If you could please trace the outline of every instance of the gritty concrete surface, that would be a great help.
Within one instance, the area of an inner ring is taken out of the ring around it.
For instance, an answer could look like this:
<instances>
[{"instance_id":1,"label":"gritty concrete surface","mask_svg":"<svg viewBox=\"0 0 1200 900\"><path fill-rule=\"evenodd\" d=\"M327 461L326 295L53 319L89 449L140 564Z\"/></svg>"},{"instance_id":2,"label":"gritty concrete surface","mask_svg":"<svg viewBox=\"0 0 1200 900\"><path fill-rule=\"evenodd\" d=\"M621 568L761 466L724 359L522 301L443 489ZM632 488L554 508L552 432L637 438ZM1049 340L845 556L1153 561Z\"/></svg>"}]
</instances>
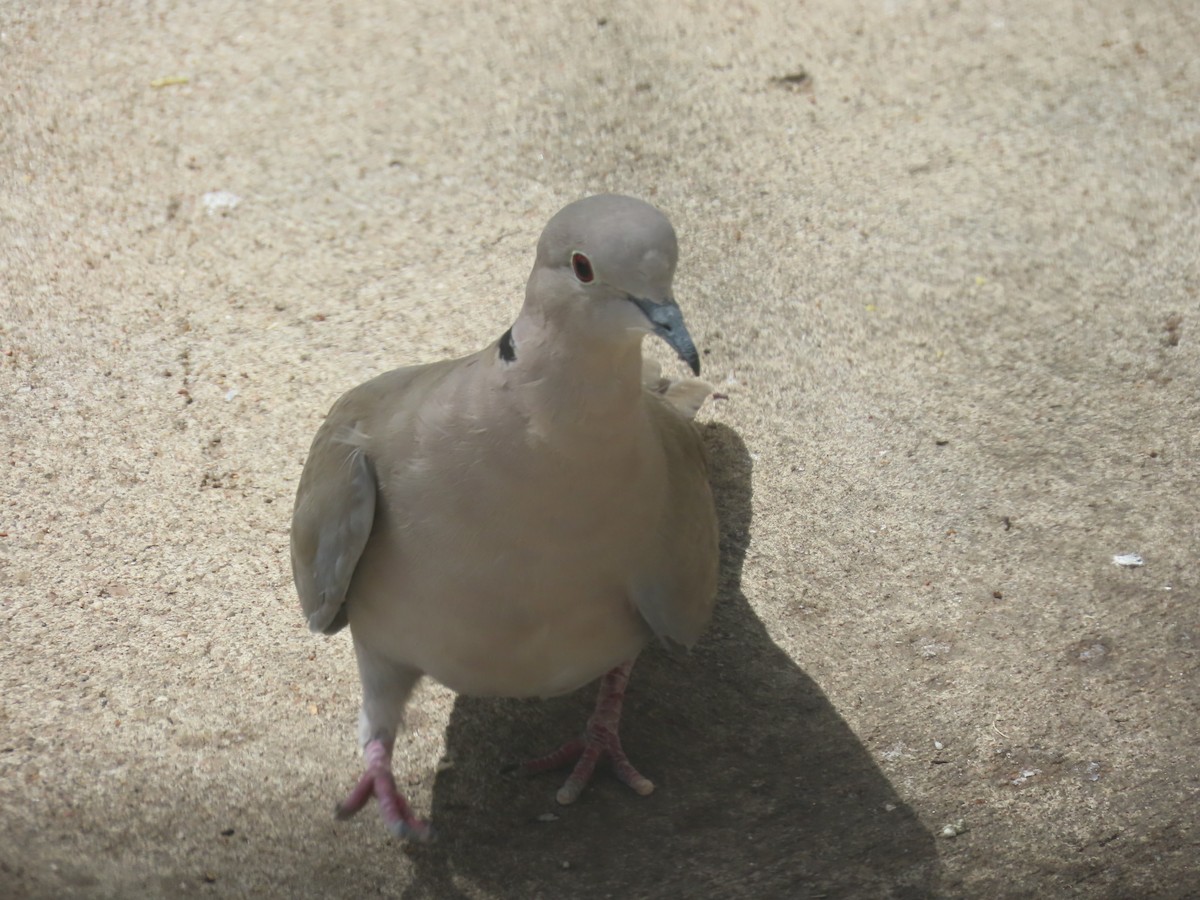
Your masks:
<instances>
[{"instance_id":1,"label":"gritty concrete surface","mask_svg":"<svg viewBox=\"0 0 1200 900\"><path fill-rule=\"evenodd\" d=\"M275 2L8 3L0 19L0 896L41 898L182 896L480 898L1187 897L1200 893L1200 6L1190 0L591 3ZM403 847L387 837L374 812L337 824L330 809L357 777L356 677L348 638L320 639L303 629L286 558L290 504L310 437L337 394L385 368L474 351L515 316L540 226L566 201L605 189L645 196L673 217L684 248L677 289L710 376L729 397L705 408L726 550L721 604L711 632L689 657L649 651L633 674L625 747L660 789L643 800L604 777L571 809L553 804L558 778L502 776L503 764L543 752L580 725L591 691L547 703L482 701L423 687L396 756L400 782L442 834L433 847ZM1140 569L1112 564L1125 551L1143 555Z\"/></svg>"}]
</instances>

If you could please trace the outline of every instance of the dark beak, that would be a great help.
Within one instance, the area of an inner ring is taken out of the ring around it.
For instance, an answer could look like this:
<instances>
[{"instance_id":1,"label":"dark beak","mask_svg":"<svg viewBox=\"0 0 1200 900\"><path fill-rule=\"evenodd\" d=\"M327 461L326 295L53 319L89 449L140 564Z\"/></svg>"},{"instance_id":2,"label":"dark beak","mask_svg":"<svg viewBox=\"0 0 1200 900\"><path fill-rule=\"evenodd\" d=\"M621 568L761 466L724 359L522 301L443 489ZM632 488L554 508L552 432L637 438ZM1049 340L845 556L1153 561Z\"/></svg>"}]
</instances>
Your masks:
<instances>
[{"instance_id":1,"label":"dark beak","mask_svg":"<svg viewBox=\"0 0 1200 900\"><path fill-rule=\"evenodd\" d=\"M685 326L681 312L677 304L672 299L661 303L630 296L630 300L643 312L654 327L654 333L668 343L697 376L701 373L699 356L691 336Z\"/></svg>"}]
</instances>

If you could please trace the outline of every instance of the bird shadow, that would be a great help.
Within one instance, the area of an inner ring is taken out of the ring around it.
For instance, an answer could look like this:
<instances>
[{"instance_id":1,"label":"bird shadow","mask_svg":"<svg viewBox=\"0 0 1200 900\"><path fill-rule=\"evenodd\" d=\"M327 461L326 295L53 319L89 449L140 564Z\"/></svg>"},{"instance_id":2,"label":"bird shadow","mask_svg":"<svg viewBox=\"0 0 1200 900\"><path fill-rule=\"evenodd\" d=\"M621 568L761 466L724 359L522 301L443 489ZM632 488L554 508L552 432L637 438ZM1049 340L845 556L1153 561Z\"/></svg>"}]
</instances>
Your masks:
<instances>
[{"instance_id":1,"label":"bird shadow","mask_svg":"<svg viewBox=\"0 0 1200 900\"><path fill-rule=\"evenodd\" d=\"M433 786L432 819L440 839L431 845L405 847L415 871L404 900L478 897L560 898L791 897L925 897L935 893L941 870L933 837L897 793L823 693L774 642L741 591L741 573L751 523L751 459L738 434L726 426L711 423L703 428L721 529L721 590L711 627L693 652L676 658L652 646L638 659L626 701L621 737L630 758L658 787L648 798L638 797L602 768L576 805L563 808L553 798L566 772L530 777L499 774L512 761L538 756L580 730L592 707L593 688L546 701L457 698L447 732L447 755L454 765L439 772Z\"/></svg>"}]
</instances>

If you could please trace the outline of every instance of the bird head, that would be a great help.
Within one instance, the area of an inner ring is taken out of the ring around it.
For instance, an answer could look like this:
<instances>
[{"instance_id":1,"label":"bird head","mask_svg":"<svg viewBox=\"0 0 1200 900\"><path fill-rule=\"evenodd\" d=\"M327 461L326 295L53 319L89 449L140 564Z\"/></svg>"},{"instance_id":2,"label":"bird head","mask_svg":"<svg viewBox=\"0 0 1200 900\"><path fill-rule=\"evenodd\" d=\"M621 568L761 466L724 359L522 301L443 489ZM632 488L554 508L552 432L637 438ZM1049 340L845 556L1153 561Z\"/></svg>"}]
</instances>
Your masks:
<instances>
[{"instance_id":1,"label":"bird head","mask_svg":"<svg viewBox=\"0 0 1200 900\"><path fill-rule=\"evenodd\" d=\"M551 322L560 330L585 331L595 339L638 340L645 334L656 334L672 347L698 376L700 367L698 354L673 295L672 282L678 255L677 237L668 219L653 206L635 198L617 195L597 195L568 204L549 221L539 240L534 268L528 283L524 313Z\"/></svg>"}]
</instances>

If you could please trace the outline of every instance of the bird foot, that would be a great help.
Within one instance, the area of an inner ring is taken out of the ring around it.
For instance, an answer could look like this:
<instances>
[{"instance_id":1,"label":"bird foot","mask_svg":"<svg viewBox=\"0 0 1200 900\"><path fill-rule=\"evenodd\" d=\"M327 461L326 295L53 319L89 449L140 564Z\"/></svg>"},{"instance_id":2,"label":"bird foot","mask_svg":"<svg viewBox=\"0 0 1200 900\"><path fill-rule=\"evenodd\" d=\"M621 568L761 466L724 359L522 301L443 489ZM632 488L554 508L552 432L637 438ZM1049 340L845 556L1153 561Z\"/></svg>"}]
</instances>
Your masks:
<instances>
[{"instance_id":1,"label":"bird foot","mask_svg":"<svg viewBox=\"0 0 1200 900\"><path fill-rule=\"evenodd\" d=\"M368 767L350 794L335 808L335 815L340 820L348 819L361 810L373 796L377 799L385 826L396 838L422 843L433 840L433 830L427 822L415 816L406 800L398 790L391 769L391 748L377 739L369 742L363 751Z\"/></svg>"},{"instance_id":2,"label":"bird foot","mask_svg":"<svg viewBox=\"0 0 1200 900\"><path fill-rule=\"evenodd\" d=\"M594 738L593 729L589 726L587 737L568 741L551 754L526 763L521 768L526 774L536 774L560 768L569 763L575 762L573 770L556 795L557 803L567 806L575 801L592 778L596 765L603 756L608 756L618 779L641 795L646 796L653 792L654 784L639 773L629 761L620 744L619 736L613 731Z\"/></svg>"},{"instance_id":3,"label":"bird foot","mask_svg":"<svg viewBox=\"0 0 1200 900\"><path fill-rule=\"evenodd\" d=\"M595 710L589 719L583 737L569 741L550 754L526 763L521 768L526 774L536 774L560 768L574 762L573 771L555 797L560 805L568 805L576 801L592 777L597 764L602 757L607 756L618 779L643 797L653 792L654 784L638 772L630 762L622 747L619 735L619 722L625 690L632 661L609 672L602 680Z\"/></svg>"}]
</instances>

